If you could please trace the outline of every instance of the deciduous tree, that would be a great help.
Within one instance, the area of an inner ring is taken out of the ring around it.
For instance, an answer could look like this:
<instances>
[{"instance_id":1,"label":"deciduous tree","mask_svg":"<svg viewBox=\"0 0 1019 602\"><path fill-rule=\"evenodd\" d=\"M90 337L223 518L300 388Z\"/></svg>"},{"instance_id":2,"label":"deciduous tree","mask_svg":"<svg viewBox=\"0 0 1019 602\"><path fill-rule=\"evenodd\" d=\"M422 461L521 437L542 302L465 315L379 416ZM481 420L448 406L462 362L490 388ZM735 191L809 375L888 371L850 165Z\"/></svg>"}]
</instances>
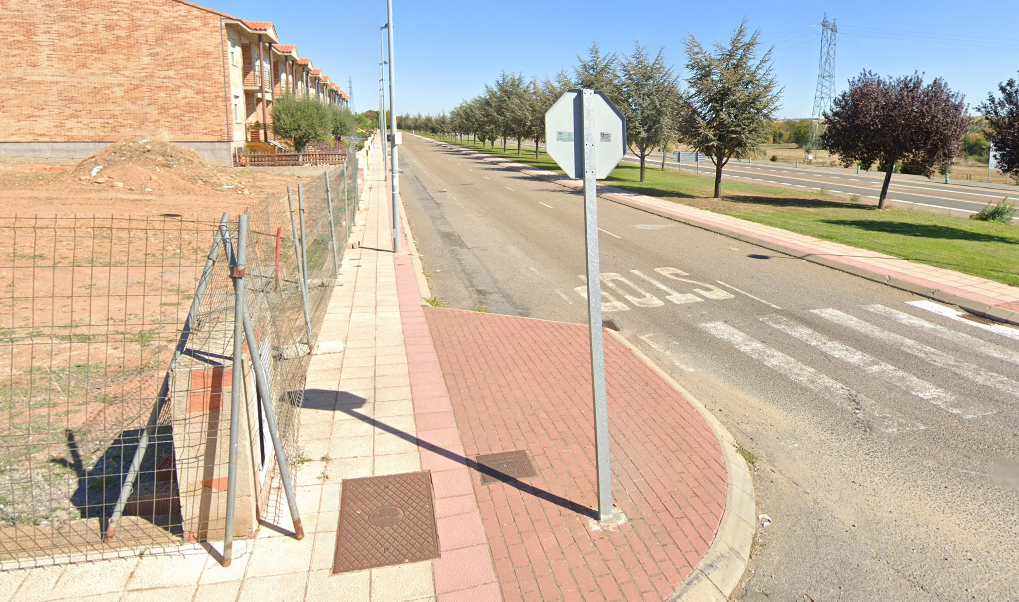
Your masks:
<instances>
[{"instance_id":1,"label":"deciduous tree","mask_svg":"<svg viewBox=\"0 0 1019 602\"><path fill-rule=\"evenodd\" d=\"M995 160L1001 172L1019 179L1019 84L1014 77L998 85L1000 97L990 92L986 101L980 105L979 109L986 118L988 127L988 137L993 147Z\"/></svg>"},{"instance_id":2,"label":"deciduous tree","mask_svg":"<svg viewBox=\"0 0 1019 602\"><path fill-rule=\"evenodd\" d=\"M940 77L925 86L921 74L885 79L868 70L849 82L849 88L834 99L831 111L823 114L827 127L821 139L824 145L847 167L858 161L865 170L876 163L886 172L879 198L879 208L884 208L890 181L897 163L901 163L903 170L930 177L938 170L946 171L953 158L960 155L962 139L967 130L968 120L963 95L949 89Z\"/></svg>"},{"instance_id":3,"label":"deciduous tree","mask_svg":"<svg viewBox=\"0 0 1019 602\"><path fill-rule=\"evenodd\" d=\"M309 98L296 98L289 93L276 99L271 110L273 131L279 137L291 140L297 152L302 152L309 142L327 140L330 134L331 124L330 114L326 106L316 100Z\"/></svg>"},{"instance_id":4,"label":"deciduous tree","mask_svg":"<svg viewBox=\"0 0 1019 602\"><path fill-rule=\"evenodd\" d=\"M686 42L688 78L688 89L684 96L684 109L680 116L680 138L694 149L706 155L715 166L714 198L719 198L723 167L733 158L748 158L759 151L763 143L770 139L770 125L778 108L779 88L772 70L770 49L760 54L760 30L750 33L745 19L734 32L726 46L716 42L712 51L706 50L691 34Z\"/></svg>"}]
</instances>

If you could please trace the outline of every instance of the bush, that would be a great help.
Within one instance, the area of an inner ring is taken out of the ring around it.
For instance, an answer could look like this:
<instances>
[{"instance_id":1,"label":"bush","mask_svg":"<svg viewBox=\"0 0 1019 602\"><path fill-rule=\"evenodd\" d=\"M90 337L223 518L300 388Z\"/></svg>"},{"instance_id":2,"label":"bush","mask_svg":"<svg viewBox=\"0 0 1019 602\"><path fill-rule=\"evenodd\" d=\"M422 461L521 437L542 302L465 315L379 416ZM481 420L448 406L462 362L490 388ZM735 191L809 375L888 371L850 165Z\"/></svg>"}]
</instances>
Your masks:
<instances>
[{"instance_id":1,"label":"bush","mask_svg":"<svg viewBox=\"0 0 1019 602\"><path fill-rule=\"evenodd\" d=\"M308 98L298 99L288 94L276 99L271 110L274 134L282 138L292 140L296 151L301 153L309 142L328 140L331 128L331 116L327 107L318 101Z\"/></svg>"},{"instance_id":2,"label":"bush","mask_svg":"<svg viewBox=\"0 0 1019 602\"><path fill-rule=\"evenodd\" d=\"M772 162L777 162L778 160L778 159L777 155L772 154L769 160Z\"/></svg>"},{"instance_id":3,"label":"bush","mask_svg":"<svg viewBox=\"0 0 1019 602\"><path fill-rule=\"evenodd\" d=\"M1010 224L1017 213L1017 209L1014 203L1009 203L1007 197L1004 198L995 205L990 203L982 210L977 214L970 216L970 219Z\"/></svg>"}]
</instances>

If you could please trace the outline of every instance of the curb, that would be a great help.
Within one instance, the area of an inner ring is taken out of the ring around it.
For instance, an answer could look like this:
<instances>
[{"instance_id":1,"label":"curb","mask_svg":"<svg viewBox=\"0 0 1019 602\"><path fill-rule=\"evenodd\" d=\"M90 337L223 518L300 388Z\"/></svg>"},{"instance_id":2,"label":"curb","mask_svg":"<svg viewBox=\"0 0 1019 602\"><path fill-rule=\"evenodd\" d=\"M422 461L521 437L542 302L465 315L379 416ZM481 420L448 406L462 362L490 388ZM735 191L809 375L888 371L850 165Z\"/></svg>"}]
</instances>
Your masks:
<instances>
[{"instance_id":1,"label":"curb","mask_svg":"<svg viewBox=\"0 0 1019 602\"><path fill-rule=\"evenodd\" d=\"M619 341L683 396L711 428L721 445L727 479L726 504L722 519L714 539L698 565L684 583L667 598L668 602L725 602L736 588L749 563L751 548L756 529L756 505L752 478L749 467L744 459L736 453L736 442L732 435L702 403L634 345L617 332L607 329L608 333Z\"/></svg>"},{"instance_id":2,"label":"curb","mask_svg":"<svg viewBox=\"0 0 1019 602\"><path fill-rule=\"evenodd\" d=\"M405 254L410 256L414 270L418 291L422 300L427 299L432 297L431 291L426 278L424 275L423 265L420 259L407 214L406 206L400 194L400 206L401 210L400 214L401 222L407 247Z\"/></svg>"},{"instance_id":3,"label":"curb","mask_svg":"<svg viewBox=\"0 0 1019 602\"><path fill-rule=\"evenodd\" d=\"M863 267L845 263L826 256L810 253L773 241L735 232L719 226L708 224L669 212L665 209L637 203L620 195L636 194L611 187L605 187L611 189L598 193L601 198L636 209L774 251L883 284L938 301L957 306L971 313L1004 323L1019 326L1019 312L940 288L935 283L924 284L885 274ZM547 171L440 141L433 141L459 150L479 155L503 166L521 170L530 170L532 176L570 188L551 172L546 175L533 172Z\"/></svg>"}]
</instances>

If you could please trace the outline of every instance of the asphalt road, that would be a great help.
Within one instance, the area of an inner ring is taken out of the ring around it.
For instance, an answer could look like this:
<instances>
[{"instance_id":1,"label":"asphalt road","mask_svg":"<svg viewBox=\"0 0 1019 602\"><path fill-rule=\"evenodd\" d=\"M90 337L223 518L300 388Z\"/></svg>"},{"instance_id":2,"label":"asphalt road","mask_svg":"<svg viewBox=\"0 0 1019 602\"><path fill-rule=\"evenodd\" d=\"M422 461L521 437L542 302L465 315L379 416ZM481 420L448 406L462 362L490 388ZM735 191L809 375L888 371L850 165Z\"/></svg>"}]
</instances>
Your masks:
<instances>
[{"instance_id":1,"label":"asphalt road","mask_svg":"<svg viewBox=\"0 0 1019 602\"><path fill-rule=\"evenodd\" d=\"M771 517L750 566L741 600L1019 600L1019 416L1019 330L978 324L913 295L604 200L599 203L605 318L699 398L758 459L754 472L760 513ZM409 135L401 151L401 192L433 293L450 307L585 323L583 206L580 194Z\"/></svg>"},{"instance_id":2,"label":"asphalt road","mask_svg":"<svg viewBox=\"0 0 1019 602\"><path fill-rule=\"evenodd\" d=\"M799 168L770 163L743 163L731 162L723 169L723 180L743 183L771 185L815 191L821 187L830 193L844 196L857 195L872 202L878 200L884 174L864 173L856 174L849 170L827 170ZM1014 191L936 183L893 175L889 188L888 201L902 206L925 210L949 210L972 214L978 212L989 203L996 203L1006 196L1015 197L1019 190ZM678 163L668 160L665 167L697 173L698 167L690 162ZM706 177L713 177L715 167L706 159L699 167L699 173ZM656 159L649 156L646 167L660 170L662 156L658 154ZM625 160L631 163L640 162L629 154Z\"/></svg>"}]
</instances>

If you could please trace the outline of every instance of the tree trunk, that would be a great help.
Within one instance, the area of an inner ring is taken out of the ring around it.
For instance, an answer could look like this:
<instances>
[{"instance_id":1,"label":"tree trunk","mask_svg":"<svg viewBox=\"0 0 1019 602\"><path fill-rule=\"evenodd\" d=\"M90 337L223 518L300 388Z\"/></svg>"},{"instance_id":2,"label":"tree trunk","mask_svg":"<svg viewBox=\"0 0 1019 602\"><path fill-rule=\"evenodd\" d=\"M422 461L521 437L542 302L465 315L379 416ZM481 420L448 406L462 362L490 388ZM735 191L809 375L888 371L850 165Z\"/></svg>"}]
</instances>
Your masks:
<instances>
[{"instance_id":1,"label":"tree trunk","mask_svg":"<svg viewBox=\"0 0 1019 602\"><path fill-rule=\"evenodd\" d=\"M884 209L885 207L886 198L891 178L894 171L895 162L891 162L887 168L880 194L878 205L878 209Z\"/></svg>"},{"instance_id":2,"label":"tree trunk","mask_svg":"<svg viewBox=\"0 0 1019 602\"><path fill-rule=\"evenodd\" d=\"M640 182L645 182L645 173L646 155L641 154L640 159Z\"/></svg>"},{"instance_id":3,"label":"tree trunk","mask_svg":"<svg viewBox=\"0 0 1019 602\"><path fill-rule=\"evenodd\" d=\"M716 164L716 168L714 188L714 198L720 198L721 190L722 171L723 167L722 161L718 159Z\"/></svg>"},{"instance_id":4,"label":"tree trunk","mask_svg":"<svg viewBox=\"0 0 1019 602\"><path fill-rule=\"evenodd\" d=\"M539 157L539 143L538 139L535 139L535 159L537 160Z\"/></svg>"},{"instance_id":5,"label":"tree trunk","mask_svg":"<svg viewBox=\"0 0 1019 602\"><path fill-rule=\"evenodd\" d=\"M503 153L507 152L506 151L507 143L507 139L505 136L502 138L503 148ZM493 147L494 149L494 144Z\"/></svg>"},{"instance_id":6,"label":"tree trunk","mask_svg":"<svg viewBox=\"0 0 1019 602\"><path fill-rule=\"evenodd\" d=\"M521 138L518 137L517 140L517 151L518 156L521 156L522 151L521 150Z\"/></svg>"},{"instance_id":7,"label":"tree trunk","mask_svg":"<svg viewBox=\"0 0 1019 602\"><path fill-rule=\"evenodd\" d=\"M665 171L666 155L666 151L664 148L662 151L662 158L661 171Z\"/></svg>"}]
</instances>

